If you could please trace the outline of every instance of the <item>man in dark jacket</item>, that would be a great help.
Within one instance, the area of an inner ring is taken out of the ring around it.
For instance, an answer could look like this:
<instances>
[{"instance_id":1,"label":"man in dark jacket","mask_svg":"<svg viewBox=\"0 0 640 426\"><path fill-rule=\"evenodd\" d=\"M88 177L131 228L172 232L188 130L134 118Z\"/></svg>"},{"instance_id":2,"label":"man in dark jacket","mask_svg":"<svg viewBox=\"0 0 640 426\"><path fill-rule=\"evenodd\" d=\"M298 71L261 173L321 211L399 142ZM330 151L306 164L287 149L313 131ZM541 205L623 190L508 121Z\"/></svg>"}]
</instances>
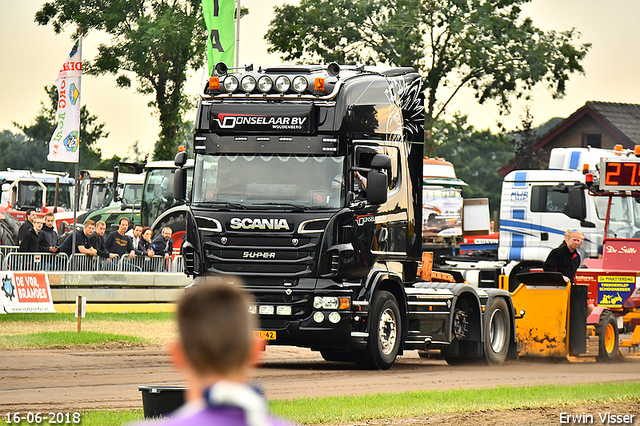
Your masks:
<instances>
[{"instance_id":1,"label":"man in dark jacket","mask_svg":"<svg viewBox=\"0 0 640 426\"><path fill-rule=\"evenodd\" d=\"M46 253L58 253L58 243L57 245L58 236L53 226L54 226L55 217L53 213L47 213L44 218L44 224L42 228L38 234L38 241L39 251Z\"/></svg>"},{"instance_id":2,"label":"man in dark jacket","mask_svg":"<svg viewBox=\"0 0 640 426\"><path fill-rule=\"evenodd\" d=\"M157 237L153 239L152 244L153 250L156 256L162 256L164 260L163 261L162 270L168 270L172 252L173 250L173 242L171 238L172 234L172 229L169 227L165 227Z\"/></svg>"},{"instance_id":3,"label":"man in dark jacket","mask_svg":"<svg viewBox=\"0 0 640 426\"><path fill-rule=\"evenodd\" d=\"M580 255L577 250L584 240L584 235L579 231L573 229L565 232L565 240L561 245L550 252L543 266L544 271L549 272L560 272L563 276L565 281L575 284L575 275L577 270L581 263Z\"/></svg>"},{"instance_id":4,"label":"man in dark jacket","mask_svg":"<svg viewBox=\"0 0 640 426\"><path fill-rule=\"evenodd\" d=\"M37 216L33 209L28 209L26 215L26 219L24 223L20 226L18 234L18 244L20 245L26 236L28 232L34 228L34 223Z\"/></svg>"},{"instance_id":5,"label":"man in dark jacket","mask_svg":"<svg viewBox=\"0 0 640 426\"><path fill-rule=\"evenodd\" d=\"M129 226L129 220L123 216L119 222L119 226L118 230L111 232L104 241L104 249L111 254L115 254L119 258L124 255L128 255L129 261L124 264L125 270L141 270L141 268L132 264L131 260L135 258L136 254L133 248L132 240L127 236L125 235ZM114 263L115 259L110 262Z\"/></svg>"},{"instance_id":6,"label":"man in dark jacket","mask_svg":"<svg viewBox=\"0 0 640 426\"><path fill-rule=\"evenodd\" d=\"M171 256L173 249L173 242L171 238L172 234L172 230L169 226L162 229L162 230L160 235L153 239L152 244L154 252L156 256L163 256L166 260Z\"/></svg>"},{"instance_id":7,"label":"man in dark jacket","mask_svg":"<svg viewBox=\"0 0 640 426\"><path fill-rule=\"evenodd\" d=\"M26 233L22 240L18 249L18 252L33 253L39 253L38 238L38 234L42 228L43 224L43 219L36 216L33 223L33 227Z\"/></svg>"},{"instance_id":8,"label":"man in dark jacket","mask_svg":"<svg viewBox=\"0 0 640 426\"><path fill-rule=\"evenodd\" d=\"M104 247L104 234L106 230L106 223L103 221L98 221L95 228L94 232L89 236L89 241L92 247L97 250L97 255L102 258L107 259L117 257L117 254L110 254Z\"/></svg>"},{"instance_id":9,"label":"man in dark jacket","mask_svg":"<svg viewBox=\"0 0 640 426\"><path fill-rule=\"evenodd\" d=\"M92 220L88 220L84 223L84 227L82 231L76 231L76 242L75 240L76 247L75 254L85 254L89 256L93 256L97 254L97 250L90 245L89 237L93 232L95 228L95 222ZM59 251L68 255L71 256L73 251L73 234L69 234L60 246Z\"/></svg>"}]
</instances>

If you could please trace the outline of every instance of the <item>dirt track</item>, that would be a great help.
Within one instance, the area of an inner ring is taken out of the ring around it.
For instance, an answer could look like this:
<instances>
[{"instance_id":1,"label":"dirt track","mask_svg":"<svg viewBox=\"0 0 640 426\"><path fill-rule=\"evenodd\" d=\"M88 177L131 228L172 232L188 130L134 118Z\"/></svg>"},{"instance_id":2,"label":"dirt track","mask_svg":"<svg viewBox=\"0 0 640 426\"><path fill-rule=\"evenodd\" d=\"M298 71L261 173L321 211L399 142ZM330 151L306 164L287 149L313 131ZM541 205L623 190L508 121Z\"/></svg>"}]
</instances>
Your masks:
<instances>
[{"instance_id":1,"label":"dirt track","mask_svg":"<svg viewBox=\"0 0 640 426\"><path fill-rule=\"evenodd\" d=\"M390 371L356 371L351 364L332 363L324 362L318 354L307 350L289 347L269 347L265 353L263 366L256 371L256 381L265 391L269 398L288 399L305 396L319 396L428 389L472 388L506 385L591 383L614 381L640 381L640 359L606 364L556 362L549 360L528 361L510 361L501 367L471 366L449 366L443 361L420 359L415 352L409 352L398 360ZM143 407L137 385L164 384L178 385L183 383L179 374L171 365L163 347L131 348L20 350L0 350L0 413L37 410L74 411L93 409L122 409Z\"/></svg>"}]
</instances>

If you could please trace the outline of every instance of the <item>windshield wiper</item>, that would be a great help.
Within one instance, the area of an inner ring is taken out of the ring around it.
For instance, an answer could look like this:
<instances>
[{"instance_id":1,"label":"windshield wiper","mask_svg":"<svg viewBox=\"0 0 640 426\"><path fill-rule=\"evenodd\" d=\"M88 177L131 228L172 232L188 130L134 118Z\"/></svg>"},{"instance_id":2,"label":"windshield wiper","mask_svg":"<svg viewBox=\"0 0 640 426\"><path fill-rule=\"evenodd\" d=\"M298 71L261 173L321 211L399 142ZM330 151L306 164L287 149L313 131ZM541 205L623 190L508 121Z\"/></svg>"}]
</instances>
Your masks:
<instances>
[{"instance_id":1,"label":"windshield wiper","mask_svg":"<svg viewBox=\"0 0 640 426\"><path fill-rule=\"evenodd\" d=\"M305 210L307 210L311 208L309 207L304 205L282 202L265 202L263 203L253 203L252 206L269 206L284 207L288 207L296 209Z\"/></svg>"},{"instance_id":2,"label":"windshield wiper","mask_svg":"<svg viewBox=\"0 0 640 426\"><path fill-rule=\"evenodd\" d=\"M208 202L203 202L197 203L197 205L208 206L222 206L230 208L238 209L242 209L246 210L248 208L244 205L239 203L230 202L226 201L206 201Z\"/></svg>"}]
</instances>

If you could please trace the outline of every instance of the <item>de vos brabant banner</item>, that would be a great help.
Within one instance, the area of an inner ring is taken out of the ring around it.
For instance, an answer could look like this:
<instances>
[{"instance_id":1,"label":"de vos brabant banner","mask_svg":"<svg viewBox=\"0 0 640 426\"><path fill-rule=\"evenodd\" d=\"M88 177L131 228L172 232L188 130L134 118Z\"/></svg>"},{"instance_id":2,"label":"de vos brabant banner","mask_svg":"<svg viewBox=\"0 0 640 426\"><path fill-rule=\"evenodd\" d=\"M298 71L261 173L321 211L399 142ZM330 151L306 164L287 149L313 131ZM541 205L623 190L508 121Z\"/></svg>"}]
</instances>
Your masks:
<instances>
[{"instance_id":1,"label":"de vos brabant banner","mask_svg":"<svg viewBox=\"0 0 640 426\"><path fill-rule=\"evenodd\" d=\"M56 312L54 308L47 274L43 272L2 272L0 275L1 282L0 293L0 313L18 313L41 312Z\"/></svg>"},{"instance_id":2,"label":"de vos brabant banner","mask_svg":"<svg viewBox=\"0 0 640 426\"><path fill-rule=\"evenodd\" d=\"M76 41L62 67L59 72L56 82L58 93L57 115L56 116L57 126L50 141L48 159L50 161L78 163L79 157L80 106L82 63L82 36Z\"/></svg>"},{"instance_id":3,"label":"de vos brabant banner","mask_svg":"<svg viewBox=\"0 0 640 426\"><path fill-rule=\"evenodd\" d=\"M235 4L235 0L202 0L203 14L208 32L207 43L207 55L209 76L212 75L213 68L216 63L222 61L228 66L234 66L235 34L234 20Z\"/></svg>"}]
</instances>

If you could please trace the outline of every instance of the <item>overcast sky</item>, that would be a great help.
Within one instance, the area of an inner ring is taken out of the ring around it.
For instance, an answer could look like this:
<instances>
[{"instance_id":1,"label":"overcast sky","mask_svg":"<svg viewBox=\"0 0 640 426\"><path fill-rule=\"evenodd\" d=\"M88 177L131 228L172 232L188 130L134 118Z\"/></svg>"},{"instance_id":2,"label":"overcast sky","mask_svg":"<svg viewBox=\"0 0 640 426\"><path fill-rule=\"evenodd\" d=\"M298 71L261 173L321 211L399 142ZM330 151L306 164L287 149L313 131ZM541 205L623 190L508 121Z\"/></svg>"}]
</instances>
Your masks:
<instances>
[{"instance_id":1,"label":"overcast sky","mask_svg":"<svg viewBox=\"0 0 640 426\"><path fill-rule=\"evenodd\" d=\"M640 70L640 26L637 22L640 15L640 0L534 0L524 8L525 14L532 17L535 25L545 30L565 30L575 27L582 33L581 42L589 42L593 45L584 62L586 76L574 75L567 85L567 96L560 100L552 100L550 94L542 87L535 91L531 109L536 126L555 116L567 117L589 100L632 103L640 103L640 85L637 81ZM64 34L56 35L51 26L39 26L34 21L34 15L44 2L40 0L0 0L0 78L3 83L0 106L0 130L19 131L11 123L30 124L40 109L40 103L47 99L43 87L54 83L58 71L72 44L70 40L71 29ZM132 89L125 90L115 87L114 76L84 77L82 83L82 103L105 124L110 136L98 143L105 158L116 154L123 157L136 140L144 151L152 151L159 131L158 121L146 104L150 99L138 94ZM242 0L242 6L249 8L250 13L243 21L241 30L240 63L252 62L258 65L271 65L280 63L279 57L267 55L264 37L273 14L273 7L287 2L282 0ZM477 105L470 93L462 93L448 109L449 113L459 111L469 115L469 121L479 129L494 128L497 120L503 121L508 129L517 127L528 103L514 101L511 117L500 117L494 104ZM84 60L93 59L99 44L109 42L106 36L92 32L84 41ZM203 72L195 74L186 88L189 94L197 95Z\"/></svg>"}]
</instances>

